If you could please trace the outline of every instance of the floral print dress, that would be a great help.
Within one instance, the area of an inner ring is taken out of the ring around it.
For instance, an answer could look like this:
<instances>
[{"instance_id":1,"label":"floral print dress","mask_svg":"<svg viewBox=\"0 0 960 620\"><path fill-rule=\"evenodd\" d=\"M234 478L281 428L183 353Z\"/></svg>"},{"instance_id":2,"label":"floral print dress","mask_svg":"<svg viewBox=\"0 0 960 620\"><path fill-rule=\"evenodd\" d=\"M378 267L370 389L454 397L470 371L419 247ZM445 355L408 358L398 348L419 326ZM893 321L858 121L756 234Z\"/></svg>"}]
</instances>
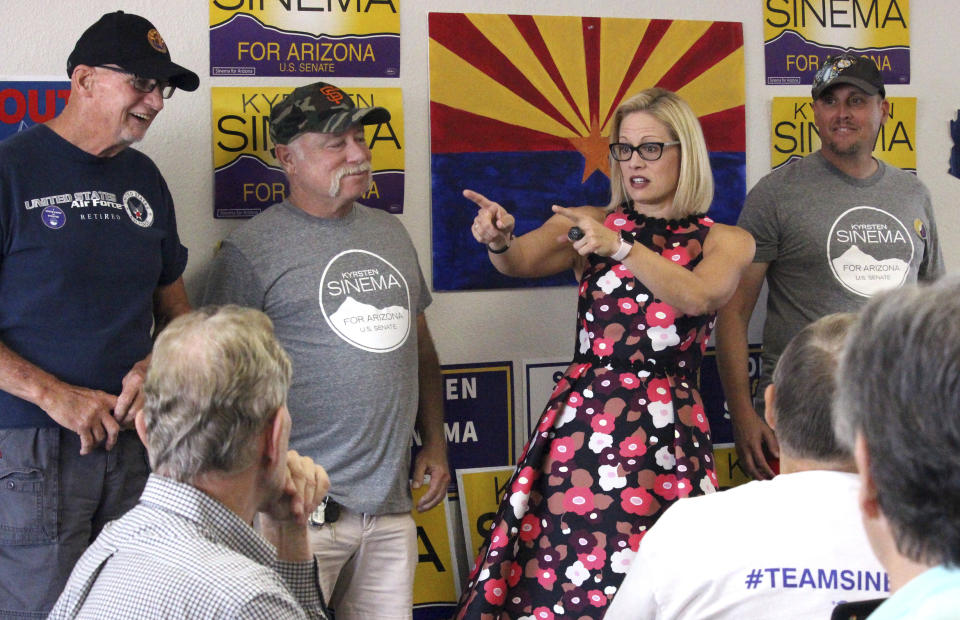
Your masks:
<instances>
[{"instance_id":1,"label":"floral print dress","mask_svg":"<svg viewBox=\"0 0 960 620\"><path fill-rule=\"evenodd\" d=\"M591 255L579 288L577 344L573 362L558 383L524 451L460 600L457 618L519 618L543 620L554 618L601 618L624 577L645 532L671 503L682 497L713 492L717 485L708 422L697 387L700 364L714 323L714 315L686 316L656 298L625 266L607 257ZM702 259L702 245L713 222L702 215L671 221L643 216L624 206L608 215L605 225L691 270Z\"/></svg>"}]
</instances>

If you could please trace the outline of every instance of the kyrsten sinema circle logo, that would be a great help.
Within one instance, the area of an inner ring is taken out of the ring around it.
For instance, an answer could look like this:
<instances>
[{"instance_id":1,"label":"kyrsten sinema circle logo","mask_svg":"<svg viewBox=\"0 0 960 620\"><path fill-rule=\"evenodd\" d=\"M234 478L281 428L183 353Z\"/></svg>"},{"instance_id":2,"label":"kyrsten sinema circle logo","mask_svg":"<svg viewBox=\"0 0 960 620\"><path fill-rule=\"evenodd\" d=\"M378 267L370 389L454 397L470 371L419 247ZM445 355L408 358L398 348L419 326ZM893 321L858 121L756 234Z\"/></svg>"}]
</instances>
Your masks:
<instances>
[{"instance_id":1,"label":"kyrsten sinema circle logo","mask_svg":"<svg viewBox=\"0 0 960 620\"><path fill-rule=\"evenodd\" d=\"M836 278L846 289L860 296L869 297L881 291L899 287L907 280L915 250L911 232L900 220L883 210L867 206L861 206L846 210L834 223L829 235L827 252L831 268Z\"/></svg>"},{"instance_id":2,"label":"kyrsten sinema circle logo","mask_svg":"<svg viewBox=\"0 0 960 620\"><path fill-rule=\"evenodd\" d=\"M411 328L410 294L407 282L400 271L382 257L363 250L349 250L334 256L322 274L319 296L321 310L327 322L337 335L357 348L372 352L390 352L401 346L409 336Z\"/></svg>"},{"instance_id":3,"label":"kyrsten sinema circle logo","mask_svg":"<svg viewBox=\"0 0 960 620\"><path fill-rule=\"evenodd\" d=\"M154 218L153 212L149 204L144 197L135 191L131 190L126 192L123 196L122 201L126 212L132 221L139 226L146 228L152 225Z\"/></svg>"}]
</instances>

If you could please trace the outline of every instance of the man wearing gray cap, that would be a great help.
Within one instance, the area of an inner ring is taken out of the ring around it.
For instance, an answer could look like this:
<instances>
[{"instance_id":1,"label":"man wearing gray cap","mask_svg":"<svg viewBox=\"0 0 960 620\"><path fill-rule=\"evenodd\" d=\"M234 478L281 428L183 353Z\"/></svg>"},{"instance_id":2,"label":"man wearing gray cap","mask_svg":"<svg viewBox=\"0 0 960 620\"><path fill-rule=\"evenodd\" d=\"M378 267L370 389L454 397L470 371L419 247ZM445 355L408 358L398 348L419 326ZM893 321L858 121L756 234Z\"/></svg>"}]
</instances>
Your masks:
<instances>
[{"instance_id":1,"label":"man wearing gray cap","mask_svg":"<svg viewBox=\"0 0 960 620\"><path fill-rule=\"evenodd\" d=\"M276 156L289 181L290 195L237 229L225 241L214 260L205 295L205 303L236 303L263 310L275 323L277 336L294 361L289 407L293 422L290 446L324 466L332 482L326 511L316 516L310 535L324 592L338 619L411 617L413 576L418 556L410 488L410 450L415 424L423 441L412 472L415 488L429 475L429 487L416 508L426 511L444 499L449 478L444 431L439 364L423 312L431 300L411 239L394 216L356 203L371 185L371 151L364 139L364 126L388 121L390 112L380 107L358 108L342 89L321 82L297 88L271 110L270 132Z\"/></svg>"},{"instance_id":2,"label":"man wearing gray cap","mask_svg":"<svg viewBox=\"0 0 960 620\"><path fill-rule=\"evenodd\" d=\"M141 387L154 331L189 308L181 276L188 256L177 235L173 201L160 172L149 158L128 146L142 138L175 89L196 90L198 75L172 62L163 38L147 19L118 11L105 15L83 33L66 63L71 83L70 99L60 116L0 142L0 536L0 617L43 617L49 611L75 563L107 521L117 518L135 504L149 474L144 449L132 428L135 414L142 406Z\"/></svg>"},{"instance_id":3,"label":"man wearing gray cap","mask_svg":"<svg viewBox=\"0 0 960 620\"><path fill-rule=\"evenodd\" d=\"M762 373L756 395L762 396L778 357L792 337L806 325L827 314L855 311L875 293L920 280L932 280L943 274L944 266L929 192L915 176L875 159L872 154L878 135L890 112L881 75L872 59L847 53L830 57L815 75L812 88L814 120L822 143L821 149L764 177L748 194L738 224L753 235L757 244L754 261L743 276L735 294L718 315L716 336L721 378L734 427L739 463L748 475L760 479L774 476L767 460L779 454L775 435L756 412L763 411L762 398L752 403L749 381L747 333L749 321L765 280L769 287L763 336Z\"/></svg>"}]
</instances>

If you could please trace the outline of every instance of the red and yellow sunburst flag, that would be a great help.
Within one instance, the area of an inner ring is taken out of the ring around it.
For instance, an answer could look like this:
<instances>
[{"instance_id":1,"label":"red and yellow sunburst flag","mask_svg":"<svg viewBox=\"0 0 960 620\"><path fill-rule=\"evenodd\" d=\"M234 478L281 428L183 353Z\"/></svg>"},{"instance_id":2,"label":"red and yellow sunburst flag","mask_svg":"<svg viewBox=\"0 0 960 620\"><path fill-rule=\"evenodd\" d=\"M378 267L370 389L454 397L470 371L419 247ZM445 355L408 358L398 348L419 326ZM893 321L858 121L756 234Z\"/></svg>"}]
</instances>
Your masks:
<instances>
[{"instance_id":1,"label":"red and yellow sunburst flag","mask_svg":"<svg viewBox=\"0 0 960 620\"><path fill-rule=\"evenodd\" d=\"M632 94L654 85L672 90L688 101L702 124L709 149L717 188L711 214L718 221L735 222L745 194L744 70L742 29L739 23L726 22L482 14L431 13L429 17L434 289L441 290L518 287L529 283L499 276L489 265L484 252L467 252L473 242L468 230L475 212L459 192L469 187L503 203L518 219L518 234L534 228L550 215L550 205L606 204L609 200L609 126L616 107ZM536 281L542 286L572 282L567 276Z\"/></svg>"}]
</instances>

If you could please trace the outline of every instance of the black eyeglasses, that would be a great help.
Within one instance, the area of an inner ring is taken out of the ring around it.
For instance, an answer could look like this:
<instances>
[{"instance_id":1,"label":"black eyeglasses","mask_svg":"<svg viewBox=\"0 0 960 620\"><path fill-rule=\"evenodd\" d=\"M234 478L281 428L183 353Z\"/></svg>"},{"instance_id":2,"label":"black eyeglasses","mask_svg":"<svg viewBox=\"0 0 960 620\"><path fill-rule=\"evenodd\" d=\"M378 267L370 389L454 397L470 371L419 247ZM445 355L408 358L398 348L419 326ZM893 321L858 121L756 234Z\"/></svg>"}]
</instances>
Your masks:
<instances>
[{"instance_id":1,"label":"black eyeglasses","mask_svg":"<svg viewBox=\"0 0 960 620\"><path fill-rule=\"evenodd\" d=\"M123 69L104 65L97 65L97 67L107 69L114 72L123 74L131 77L130 83L133 88L141 93L148 94L152 93L155 89L159 89L160 96L164 99L169 99L175 91L176 87L170 83L161 81L151 78L143 78Z\"/></svg>"},{"instance_id":2,"label":"black eyeglasses","mask_svg":"<svg viewBox=\"0 0 960 620\"><path fill-rule=\"evenodd\" d=\"M664 147L668 146L679 145L680 141L672 141L670 142L647 142L634 146L627 143L614 143L609 146L609 150L614 160L624 162L630 160L635 150L644 161L654 161L659 160L662 156Z\"/></svg>"}]
</instances>

